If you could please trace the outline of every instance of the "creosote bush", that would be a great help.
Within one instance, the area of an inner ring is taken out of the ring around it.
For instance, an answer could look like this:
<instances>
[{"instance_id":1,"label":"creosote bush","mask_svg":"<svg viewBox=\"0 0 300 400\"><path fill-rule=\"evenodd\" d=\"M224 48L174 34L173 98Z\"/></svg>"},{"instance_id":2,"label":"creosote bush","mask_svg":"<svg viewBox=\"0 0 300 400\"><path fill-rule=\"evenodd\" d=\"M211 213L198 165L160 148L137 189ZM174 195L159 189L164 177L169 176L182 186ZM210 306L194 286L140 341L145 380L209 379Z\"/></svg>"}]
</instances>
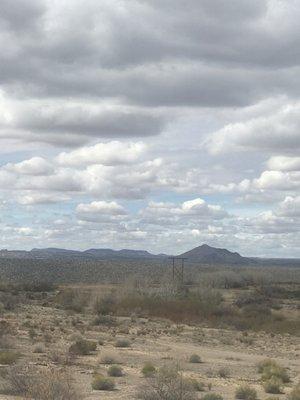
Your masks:
<instances>
[{"instance_id":1,"label":"creosote bush","mask_svg":"<svg viewBox=\"0 0 300 400\"><path fill-rule=\"evenodd\" d=\"M201 400L223 400L223 398L220 394L212 393L209 393L205 394L202 398L201 396Z\"/></svg>"},{"instance_id":2,"label":"creosote bush","mask_svg":"<svg viewBox=\"0 0 300 400\"><path fill-rule=\"evenodd\" d=\"M96 342L83 339L80 339L78 340L70 346L69 351L71 354L80 355L89 355L90 353L95 351L97 347L97 343Z\"/></svg>"},{"instance_id":3,"label":"creosote bush","mask_svg":"<svg viewBox=\"0 0 300 400\"><path fill-rule=\"evenodd\" d=\"M127 348L131 346L131 344L129 340L125 339L120 339L116 341L115 346L115 347L120 348Z\"/></svg>"},{"instance_id":4,"label":"creosote bush","mask_svg":"<svg viewBox=\"0 0 300 400\"><path fill-rule=\"evenodd\" d=\"M92 383L92 387L94 390L111 391L115 389L115 383L111 378L107 378L97 374L97 375L94 376Z\"/></svg>"},{"instance_id":5,"label":"creosote bush","mask_svg":"<svg viewBox=\"0 0 300 400\"><path fill-rule=\"evenodd\" d=\"M97 298L94 304L94 312L99 315L107 315L113 312L116 302L116 300L113 294L107 294L107 295L101 298Z\"/></svg>"},{"instance_id":6,"label":"creosote bush","mask_svg":"<svg viewBox=\"0 0 300 400\"><path fill-rule=\"evenodd\" d=\"M294 387L287 397L288 399L289 400L300 400L300 383Z\"/></svg>"},{"instance_id":7,"label":"creosote bush","mask_svg":"<svg viewBox=\"0 0 300 400\"><path fill-rule=\"evenodd\" d=\"M74 289L67 288L60 291L57 295L55 299L55 301L58 306L67 310L73 311L78 313L83 312L85 307L87 306L89 301L90 295L82 291Z\"/></svg>"},{"instance_id":8,"label":"creosote bush","mask_svg":"<svg viewBox=\"0 0 300 400\"><path fill-rule=\"evenodd\" d=\"M200 356L196 354L194 354L190 356L189 361L191 363L201 363L202 361Z\"/></svg>"},{"instance_id":9,"label":"creosote bush","mask_svg":"<svg viewBox=\"0 0 300 400\"><path fill-rule=\"evenodd\" d=\"M241 385L236 389L235 396L236 399L247 400L256 400L257 398L257 394L256 390L247 385Z\"/></svg>"},{"instance_id":10,"label":"creosote bush","mask_svg":"<svg viewBox=\"0 0 300 400\"><path fill-rule=\"evenodd\" d=\"M101 359L101 363L104 364L109 365L116 364L118 363L116 359L116 356L112 354L106 354L104 355L103 355Z\"/></svg>"},{"instance_id":11,"label":"creosote bush","mask_svg":"<svg viewBox=\"0 0 300 400\"><path fill-rule=\"evenodd\" d=\"M145 378L153 377L156 372L156 367L150 362L146 362L148 363L145 363L142 369L142 373Z\"/></svg>"},{"instance_id":12,"label":"creosote bush","mask_svg":"<svg viewBox=\"0 0 300 400\"><path fill-rule=\"evenodd\" d=\"M195 391L200 392L206 391L205 390L205 384L202 382L195 379L190 379L190 382L193 387Z\"/></svg>"},{"instance_id":13,"label":"creosote bush","mask_svg":"<svg viewBox=\"0 0 300 400\"><path fill-rule=\"evenodd\" d=\"M45 368L44 369L30 368L23 366L14 366L8 368L4 375L4 387L3 391L8 394L13 395L22 396L22 398L28 398L42 400L80 400L83 398L79 390L75 385L70 375L64 370L60 370Z\"/></svg>"},{"instance_id":14,"label":"creosote bush","mask_svg":"<svg viewBox=\"0 0 300 400\"><path fill-rule=\"evenodd\" d=\"M272 379L276 379L276 380L281 382L282 383L286 383L290 382L290 378L288 374L287 369L279 365L275 360L270 359L266 359L264 360L258 364L258 370L262 375L262 380L264 381L268 381Z\"/></svg>"},{"instance_id":15,"label":"creosote bush","mask_svg":"<svg viewBox=\"0 0 300 400\"><path fill-rule=\"evenodd\" d=\"M274 394L278 394L282 393L282 380L274 376L268 380L264 382L263 386L266 393Z\"/></svg>"},{"instance_id":16,"label":"creosote bush","mask_svg":"<svg viewBox=\"0 0 300 400\"><path fill-rule=\"evenodd\" d=\"M8 365L15 364L20 357L21 356L20 353L7 350L8 351L0 351L0 364L4 365Z\"/></svg>"},{"instance_id":17,"label":"creosote bush","mask_svg":"<svg viewBox=\"0 0 300 400\"><path fill-rule=\"evenodd\" d=\"M196 400L197 397L195 389L189 380L184 378L181 374L176 367L161 367L157 372L152 378L147 379L147 384L146 384L140 388L137 394L137 398L143 400L189 400Z\"/></svg>"},{"instance_id":18,"label":"creosote bush","mask_svg":"<svg viewBox=\"0 0 300 400\"><path fill-rule=\"evenodd\" d=\"M123 371L121 367L117 365L111 365L108 370L107 372L109 376L114 377L120 377L124 375Z\"/></svg>"},{"instance_id":19,"label":"creosote bush","mask_svg":"<svg viewBox=\"0 0 300 400\"><path fill-rule=\"evenodd\" d=\"M228 367L222 367L218 370L218 374L220 378L228 378L230 375L230 371Z\"/></svg>"}]
</instances>

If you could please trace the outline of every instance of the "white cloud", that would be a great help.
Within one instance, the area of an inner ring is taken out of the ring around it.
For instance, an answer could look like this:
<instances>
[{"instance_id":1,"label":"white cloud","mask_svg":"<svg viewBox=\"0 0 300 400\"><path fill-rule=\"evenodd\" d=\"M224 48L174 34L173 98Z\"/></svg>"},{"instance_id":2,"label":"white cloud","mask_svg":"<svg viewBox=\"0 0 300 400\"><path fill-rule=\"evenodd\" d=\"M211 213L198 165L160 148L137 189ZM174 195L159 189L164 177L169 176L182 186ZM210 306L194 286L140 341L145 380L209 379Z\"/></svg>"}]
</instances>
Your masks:
<instances>
[{"instance_id":1,"label":"white cloud","mask_svg":"<svg viewBox=\"0 0 300 400\"><path fill-rule=\"evenodd\" d=\"M233 151L242 150L247 151L252 150L257 151L299 153L300 147L300 137L299 133L300 125L300 103L283 104L276 110L266 115L259 115L248 120L229 124L213 134L209 141L208 146L209 150L214 154Z\"/></svg>"},{"instance_id":2,"label":"white cloud","mask_svg":"<svg viewBox=\"0 0 300 400\"><path fill-rule=\"evenodd\" d=\"M279 205L279 207L277 211L277 214L281 216L291 217L295 217L299 218L299 223L300 221L300 196L295 197L289 196L287 196Z\"/></svg>"},{"instance_id":3,"label":"white cloud","mask_svg":"<svg viewBox=\"0 0 300 400\"><path fill-rule=\"evenodd\" d=\"M137 162L144 153L147 147L142 142L128 143L123 143L119 141L111 141L113 142L102 143L98 143L93 146L86 147L82 147L71 152L64 152L59 154L56 159L60 165L75 167L94 164L99 164L108 166L112 166L122 164L128 164Z\"/></svg>"},{"instance_id":4,"label":"white cloud","mask_svg":"<svg viewBox=\"0 0 300 400\"><path fill-rule=\"evenodd\" d=\"M76 212L78 219L83 221L92 222L119 221L123 219L126 214L125 209L115 201L108 202L104 201L94 201L88 204L80 203L76 208Z\"/></svg>"},{"instance_id":5,"label":"white cloud","mask_svg":"<svg viewBox=\"0 0 300 400\"><path fill-rule=\"evenodd\" d=\"M296 157L278 156L272 156L267 162L267 166L270 170L289 171L300 171L300 157Z\"/></svg>"},{"instance_id":6,"label":"white cloud","mask_svg":"<svg viewBox=\"0 0 300 400\"><path fill-rule=\"evenodd\" d=\"M41 157L33 157L33 158L14 164L10 163L3 167L7 170L7 171L22 175L31 175L35 176L44 175L49 175L53 172L53 168L52 164L43 158Z\"/></svg>"}]
</instances>

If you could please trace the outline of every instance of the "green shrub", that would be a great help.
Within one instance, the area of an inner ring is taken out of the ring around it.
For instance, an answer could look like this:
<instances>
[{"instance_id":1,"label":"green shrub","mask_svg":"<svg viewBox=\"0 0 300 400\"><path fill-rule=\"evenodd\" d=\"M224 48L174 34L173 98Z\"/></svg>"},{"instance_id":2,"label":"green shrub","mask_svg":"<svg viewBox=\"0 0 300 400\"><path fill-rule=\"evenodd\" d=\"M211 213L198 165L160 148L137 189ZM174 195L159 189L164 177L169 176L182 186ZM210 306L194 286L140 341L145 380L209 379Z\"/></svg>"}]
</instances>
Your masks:
<instances>
[{"instance_id":1,"label":"green shrub","mask_svg":"<svg viewBox=\"0 0 300 400\"><path fill-rule=\"evenodd\" d=\"M157 372L152 379L147 379L146 384L141 387L137 395L137 398L143 400L183 400L181 399L190 400L197 400L196 392L190 381L184 378L180 372L179 374L177 367L161 367Z\"/></svg>"},{"instance_id":2,"label":"green shrub","mask_svg":"<svg viewBox=\"0 0 300 400\"><path fill-rule=\"evenodd\" d=\"M44 344L38 344L34 347L33 352L35 353L42 354L46 352L46 350L44 346L42 345Z\"/></svg>"},{"instance_id":3,"label":"green shrub","mask_svg":"<svg viewBox=\"0 0 300 400\"><path fill-rule=\"evenodd\" d=\"M223 397L221 395L214 393L208 393L204 395L201 399L202 400L223 400Z\"/></svg>"},{"instance_id":4,"label":"green shrub","mask_svg":"<svg viewBox=\"0 0 300 400\"><path fill-rule=\"evenodd\" d=\"M92 352L96 350L97 346L97 344L96 342L83 339L80 339L70 346L69 351L71 353L77 355L88 355Z\"/></svg>"},{"instance_id":5,"label":"green shrub","mask_svg":"<svg viewBox=\"0 0 300 400\"><path fill-rule=\"evenodd\" d=\"M278 364L275 360L270 359L266 359L264 360L258 364L258 370L262 375L262 380L267 381L274 377L282 381L282 383L286 383L290 382L290 378L286 369Z\"/></svg>"},{"instance_id":6,"label":"green shrub","mask_svg":"<svg viewBox=\"0 0 300 400\"><path fill-rule=\"evenodd\" d=\"M276 378L284 383L288 383L290 380L290 378L286 369L285 368L278 365L274 366L272 366L266 367L263 371L262 375L262 379L265 381L269 380L273 378Z\"/></svg>"},{"instance_id":7,"label":"green shrub","mask_svg":"<svg viewBox=\"0 0 300 400\"><path fill-rule=\"evenodd\" d=\"M117 364L117 363L116 359L114 355L107 354L102 357L101 362L103 364L111 365L112 364Z\"/></svg>"},{"instance_id":8,"label":"green shrub","mask_svg":"<svg viewBox=\"0 0 300 400\"><path fill-rule=\"evenodd\" d=\"M125 339L120 339L116 341L115 346L115 347L120 348L126 348L130 347L131 344L129 340Z\"/></svg>"},{"instance_id":9,"label":"green shrub","mask_svg":"<svg viewBox=\"0 0 300 400\"><path fill-rule=\"evenodd\" d=\"M199 381L195 379L191 379L190 382L195 391L201 392L205 391L205 385L204 383Z\"/></svg>"},{"instance_id":10,"label":"green shrub","mask_svg":"<svg viewBox=\"0 0 300 400\"><path fill-rule=\"evenodd\" d=\"M200 356L196 354L192 354L189 359L189 362L192 363L201 363L202 361Z\"/></svg>"},{"instance_id":11,"label":"green shrub","mask_svg":"<svg viewBox=\"0 0 300 400\"><path fill-rule=\"evenodd\" d=\"M142 373L144 377L149 378L149 377L153 377L156 372L156 368L152 363L148 362L146 363L145 363L142 369Z\"/></svg>"},{"instance_id":12,"label":"green shrub","mask_svg":"<svg viewBox=\"0 0 300 400\"><path fill-rule=\"evenodd\" d=\"M79 388L75 384L71 375L62 369L37 368L37 367L21 365L15 365L8 368L2 378L4 379L3 386L5 393L16 396L21 396L17 398L26 399L53 400L80 400L83 398Z\"/></svg>"},{"instance_id":13,"label":"green shrub","mask_svg":"<svg viewBox=\"0 0 300 400\"><path fill-rule=\"evenodd\" d=\"M257 398L257 394L256 390L247 385L241 385L236 389L235 396L236 399L247 400L256 400Z\"/></svg>"},{"instance_id":14,"label":"green shrub","mask_svg":"<svg viewBox=\"0 0 300 400\"><path fill-rule=\"evenodd\" d=\"M97 299L94 305L94 310L96 314L101 315L107 315L113 312L116 302L115 298L110 294L111 295L106 295L105 297Z\"/></svg>"},{"instance_id":15,"label":"green shrub","mask_svg":"<svg viewBox=\"0 0 300 400\"><path fill-rule=\"evenodd\" d=\"M300 383L296 386L295 386L288 396L287 395L288 400L300 400Z\"/></svg>"},{"instance_id":16,"label":"green shrub","mask_svg":"<svg viewBox=\"0 0 300 400\"><path fill-rule=\"evenodd\" d=\"M121 367L117 365L111 365L108 370L108 375L112 377L119 377L123 376L123 371Z\"/></svg>"},{"instance_id":17,"label":"green shrub","mask_svg":"<svg viewBox=\"0 0 300 400\"><path fill-rule=\"evenodd\" d=\"M0 364L5 365L10 365L16 363L16 362L20 357L20 353L9 351L0 351Z\"/></svg>"},{"instance_id":18,"label":"green shrub","mask_svg":"<svg viewBox=\"0 0 300 400\"><path fill-rule=\"evenodd\" d=\"M271 367L276 366L278 365L275 360L269 359L265 359L258 363L258 371L259 373L263 373L265 369Z\"/></svg>"},{"instance_id":19,"label":"green shrub","mask_svg":"<svg viewBox=\"0 0 300 400\"><path fill-rule=\"evenodd\" d=\"M79 290L67 288L60 291L57 295L55 299L56 304L60 307L64 309L73 311L78 313L83 312L89 301L89 294L83 292Z\"/></svg>"},{"instance_id":20,"label":"green shrub","mask_svg":"<svg viewBox=\"0 0 300 400\"><path fill-rule=\"evenodd\" d=\"M219 377L224 378L228 378L230 375L230 371L228 367L221 367L218 371L218 373Z\"/></svg>"},{"instance_id":21,"label":"green shrub","mask_svg":"<svg viewBox=\"0 0 300 400\"><path fill-rule=\"evenodd\" d=\"M283 393L282 392L282 382L279 378L275 377L271 377L270 379L264 382L263 386L266 393L277 394Z\"/></svg>"},{"instance_id":22,"label":"green shrub","mask_svg":"<svg viewBox=\"0 0 300 400\"><path fill-rule=\"evenodd\" d=\"M117 325L117 321L115 317L108 315L98 315L93 321L93 325L100 326L98 325L103 325L111 327Z\"/></svg>"},{"instance_id":23,"label":"green shrub","mask_svg":"<svg viewBox=\"0 0 300 400\"><path fill-rule=\"evenodd\" d=\"M110 378L103 377L102 375L95 375L92 382L92 388L95 390L111 391L115 389L115 382Z\"/></svg>"}]
</instances>

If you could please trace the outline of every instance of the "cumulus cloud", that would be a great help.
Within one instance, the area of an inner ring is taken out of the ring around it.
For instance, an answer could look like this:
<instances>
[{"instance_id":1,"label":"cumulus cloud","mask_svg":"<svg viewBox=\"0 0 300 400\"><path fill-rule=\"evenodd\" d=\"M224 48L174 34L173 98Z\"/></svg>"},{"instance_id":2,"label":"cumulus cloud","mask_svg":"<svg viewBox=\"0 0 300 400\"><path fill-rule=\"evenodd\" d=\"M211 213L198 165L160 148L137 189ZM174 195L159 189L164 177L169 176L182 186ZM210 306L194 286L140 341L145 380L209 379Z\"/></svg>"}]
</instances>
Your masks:
<instances>
[{"instance_id":1,"label":"cumulus cloud","mask_svg":"<svg viewBox=\"0 0 300 400\"><path fill-rule=\"evenodd\" d=\"M195 218L195 222L202 221L220 220L229 216L227 212L218 205L207 204L204 200L200 198L195 199L184 202L180 205L170 203L158 202L150 202L146 208L141 211L141 216L147 223L160 224L165 226L169 223L174 223L179 224L180 222L184 224L190 220Z\"/></svg>"},{"instance_id":2,"label":"cumulus cloud","mask_svg":"<svg viewBox=\"0 0 300 400\"><path fill-rule=\"evenodd\" d=\"M272 156L267 162L267 165L270 170L289 171L295 171L300 170L300 157L277 156L276 156Z\"/></svg>"},{"instance_id":3,"label":"cumulus cloud","mask_svg":"<svg viewBox=\"0 0 300 400\"><path fill-rule=\"evenodd\" d=\"M81 203L77 206L76 210L77 216L80 220L84 221L93 222L100 222L112 220L118 220L123 219L123 217L126 213L125 209L115 201L108 202L104 201L94 201L88 204Z\"/></svg>"},{"instance_id":4,"label":"cumulus cloud","mask_svg":"<svg viewBox=\"0 0 300 400\"><path fill-rule=\"evenodd\" d=\"M300 221L300 196L293 197L291 196L287 196L279 205L277 212L278 215L288 217L295 217L299 218L299 223Z\"/></svg>"},{"instance_id":5,"label":"cumulus cloud","mask_svg":"<svg viewBox=\"0 0 300 400\"><path fill-rule=\"evenodd\" d=\"M97 143L96 145L87 147L82 147L71 152L64 152L59 154L56 159L59 164L69 166L81 166L93 164L99 164L109 166L132 163L137 162L146 150L146 146L142 142L132 143L123 143L119 141L113 141L106 143Z\"/></svg>"},{"instance_id":6,"label":"cumulus cloud","mask_svg":"<svg viewBox=\"0 0 300 400\"><path fill-rule=\"evenodd\" d=\"M5 170L16 174L25 175L31 175L35 176L44 175L49 175L53 172L53 168L52 164L43 158L41 157L34 157L32 158L27 160L21 161L23 162L12 164L14 163L9 163L3 167Z\"/></svg>"},{"instance_id":7,"label":"cumulus cloud","mask_svg":"<svg viewBox=\"0 0 300 400\"><path fill-rule=\"evenodd\" d=\"M229 124L212 135L208 145L209 149L214 153L242 150L269 151L298 153L300 148L300 134L299 136L300 120L299 115L300 107L299 103L291 105L285 105L275 112L269 115L259 116L246 121Z\"/></svg>"}]
</instances>

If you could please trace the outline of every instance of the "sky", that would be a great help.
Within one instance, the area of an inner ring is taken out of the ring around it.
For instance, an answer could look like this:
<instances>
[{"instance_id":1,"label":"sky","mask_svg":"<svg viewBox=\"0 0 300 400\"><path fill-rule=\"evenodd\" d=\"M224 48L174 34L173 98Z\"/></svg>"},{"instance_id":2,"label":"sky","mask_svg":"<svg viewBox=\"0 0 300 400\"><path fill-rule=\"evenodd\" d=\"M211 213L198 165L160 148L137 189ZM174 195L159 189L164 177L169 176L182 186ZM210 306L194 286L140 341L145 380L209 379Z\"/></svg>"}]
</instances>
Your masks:
<instances>
[{"instance_id":1,"label":"sky","mask_svg":"<svg viewBox=\"0 0 300 400\"><path fill-rule=\"evenodd\" d=\"M144 249L156 253L178 254L203 243L236 251L246 256L281 257L300 257L300 2L295 0L15 0L0 0L0 249L29 249L38 247Z\"/></svg>"}]
</instances>

